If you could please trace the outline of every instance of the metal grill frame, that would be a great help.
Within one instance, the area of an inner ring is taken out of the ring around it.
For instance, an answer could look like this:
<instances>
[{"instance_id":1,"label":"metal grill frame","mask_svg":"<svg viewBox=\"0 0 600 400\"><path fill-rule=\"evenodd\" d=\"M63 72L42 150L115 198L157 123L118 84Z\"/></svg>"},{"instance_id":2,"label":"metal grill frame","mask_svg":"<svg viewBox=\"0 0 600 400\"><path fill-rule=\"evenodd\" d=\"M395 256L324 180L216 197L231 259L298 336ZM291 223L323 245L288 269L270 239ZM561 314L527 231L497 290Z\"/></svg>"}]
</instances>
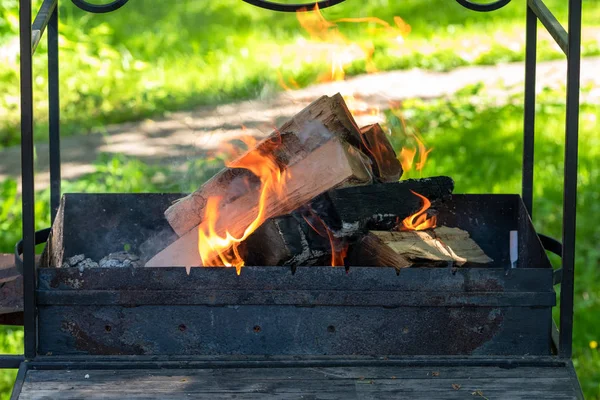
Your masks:
<instances>
[{"instance_id":1,"label":"metal grill frame","mask_svg":"<svg viewBox=\"0 0 600 400\"><path fill-rule=\"evenodd\" d=\"M43 35L47 29L48 53L49 140L51 203L52 222L56 216L61 194L60 145L58 20L58 0L44 0L32 24L32 0L20 0L19 20L20 28L21 149L23 229L23 238L15 247L16 263L23 273L24 287L24 355L0 355L0 368L19 368L19 376L23 376L28 368L48 368L75 367L68 360L48 361L49 357L38 355L37 348L36 281L35 246L46 241L49 229L35 232L35 212L33 112L33 79L32 58ZM562 268L555 272L555 283L561 283L559 329L556 333L557 356L537 358L535 362L570 363L572 354L573 300L574 277L578 149L581 27L582 0L569 0L568 31L564 28L541 0L527 0L524 117L524 130L522 196L528 212L532 215L533 191L536 64L537 42L537 24L539 19L567 56L567 76L562 243L540 234L544 247L562 257ZM324 8L340 3L345 0L326 0L307 4L285 5L263 0L242 0L252 5L276 11L289 12L317 7ZM131 368L139 362L157 367L171 363L176 367L190 362L171 360L148 360L129 357L122 363L95 357L87 357L83 362L100 367L108 362L118 368ZM72 0L74 5L89 12L102 13L114 11L124 6L130 0L113 0L104 5L91 4L84 0ZM495 0L487 4L475 3L468 0L456 0L460 5L474 11L493 11L506 5L511 0ZM450 357L449 362L468 365L479 362L514 362L487 357L484 361L472 358ZM427 357L412 357L410 362L426 362ZM334 360L316 361L312 363L336 364Z\"/></svg>"}]
</instances>

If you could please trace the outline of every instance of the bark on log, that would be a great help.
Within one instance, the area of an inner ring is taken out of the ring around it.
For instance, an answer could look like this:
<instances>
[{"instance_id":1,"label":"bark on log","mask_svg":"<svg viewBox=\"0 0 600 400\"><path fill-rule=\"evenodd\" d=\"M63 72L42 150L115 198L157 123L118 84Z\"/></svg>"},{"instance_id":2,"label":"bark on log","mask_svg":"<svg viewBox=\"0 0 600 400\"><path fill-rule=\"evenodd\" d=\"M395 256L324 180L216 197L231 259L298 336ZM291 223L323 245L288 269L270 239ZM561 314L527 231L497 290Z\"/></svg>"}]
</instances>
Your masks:
<instances>
[{"instance_id":1,"label":"bark on log","mask_svg":"<svg viewBox=\"0 0 600 400\"><path fill-rule=\"evenodd\" d=\"M364 151L373 163L373 169L374 175L379 182L397 182L402 175L403 171L400 163L394 150L385 133L379 124L374 124L361 128L361 133L365 147Z\"/></svg>"},{"instance_id":2,"label":"bark on log","mask_svg":"<svg viewBox=\"0 0 600 400\"><path fill-rule=\"evenodd\" d=\"M254 150L262 154L271 153L282 170L295 165L332 138L335 137L360 149L363 145L360 132L341 95L339 93L331 97L324 96L313 102L267 138L261 141ZM212 196L218 196L222 198L221 204L225 207L243 194L249 191L258 191L260 184L254 175L246 169L234 167L243 163L248 153L232 163L231 167L222 170L193 193L179 200L166 210L165 216L174 231L180 236L188 232L200 224L204 218L207 199Z\"/></svg>"},{"instance_id":3,"label":"bark on log","mask_svg":"<svg viewBox=\"0 0 600 400\"><path fill-rule=\"evenodd\" d=\"M360 151L337 138L331 138L325 143L320 146L301 160L287 168L289 177L283 189L284 202L275 196L271 196L267 199L264 213L265 219L286 214L304 205L317 196L330 189L346 185L367 184L372 181L372 177L368 158ZM222 208L214 231L224 237L226 231L236 237L241 237L244 231L258 215L258 205L256 193L250 192L237 198ZM195 227L155 256L145 265L149 267L160 266L202 266L198 251L198 227ZM204 231L206 222L201 224Z\"/></svg>"},{"instance_id":4,"label":"bark on log","mask_svg":"<svg viewBox=\"0 0 600 400\"><path fill-rule=\"evenodd\" d=\"M442 226L437 228L420 231L371 231L370 234L375 236L392 250L403 257L414 262L423 261L438 261L451 262L459 266L466 263L485 264L493 262L474 241L470 237L468 232L460 229Z\"/></svg>"}]
</instances>

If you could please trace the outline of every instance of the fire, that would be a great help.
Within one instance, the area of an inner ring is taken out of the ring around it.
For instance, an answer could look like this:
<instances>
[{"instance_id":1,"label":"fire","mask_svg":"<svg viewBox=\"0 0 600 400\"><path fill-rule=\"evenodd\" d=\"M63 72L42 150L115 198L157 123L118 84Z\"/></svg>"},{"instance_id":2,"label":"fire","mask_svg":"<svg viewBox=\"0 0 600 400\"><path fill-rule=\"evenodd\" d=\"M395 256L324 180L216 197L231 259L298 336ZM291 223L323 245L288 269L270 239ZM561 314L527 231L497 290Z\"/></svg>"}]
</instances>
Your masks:
<instances>
[{"instance_id":1,"label":"fire","mask_svg":"<svg viewBox=\"0 0 600 400\"><path fill-rule=\"evenodd\" d=\"M412 193L422 199L423 205L419 211L412 215L407 217L402 221L402 225L401 230L415 230L417 231L434 228L436 227L437 220L438 219L434 216L429 217L426 212L431 206L431 202L424 196L411 190Z\"/></svg>"},{"instance_id":2,"label":"fire","mask_svg":"<svg viewBox=\"0 0 600 400\"><path fill-rule=\"evenodd\" d=\"M295 43L292 51L295 58L301 62L324 62L328 67L328 71L317 78L319 82L341 81L345 80L347 68L356 61L364 60L366 73L378 72L373 60L375 46L371 38L384 36L396 43L403 44L404 38L411 32L411 27L399 17L395 15L393 25L376 17L345 18L329 21L324 17L317 4L313 10L302 9L296 13L298 22L308 35L310 40L302 39ZM379 116L379 107L370 105L355 93L342 93L350 111L356 116L362 115ZM361 24L366 27L361 32L361 41L352 41L340 31L340 26L347 23L354 24ZM278 82L284 90L298 89L299 85L292 79L285 80L279 71Z\"/></svg>"},{"instance_id":3,"label":"fire","mask_svg":"<svg viewBox=\"0 0 600 400\"><path fill-rule=\"evenodd\" d=\"M235 267L239 276L244 261L238 250L240 243L244 240L264 222L266 202L269 196L275 196L282 201L285 201L283 191L285 185L286 175L280 168L270 151L264 153L253 148L257 140L249 136L241 139L251 150L233 163L231 162L226 163L226 167L247 169L260 179L260 185L257 215L240 237L235 237L226 230L224 236L217 231L222 199L218 197L210 197L207 201L205 216L203 221L198 230L198 249L203 265L210 265ZM281 145L281 141L271 141L271 145L275 148Z\"/></svg>"},{"instance_id":4,"label":"fire","mask_svg":"<svg viewBox=\"0 0 600 400\"><path fill-rule=\"evenodd\" d=\"M347 255L348 245L343 239L337 238L327 226L323 220L310 210L306 209L303 216L304 219L311 228L318 234L323 237L327 237L329 240L331 248L331 260L330 262L332 267L345 265L344 261Z\"/></svg>"},{"instance_id":5,"label":"fire","mask_svg":"<svg viewBox=\"0 0 600 400\"><path fill-rule=\"evenodd\" d=\"M415 157L417 153L417 148L408 148L402 147L399 158L404 172L407 172L413 168L413 163L417 171L422 171L424 167L427 160L429 153L434 149L432 148L428 149L424 144L422 140L416 135L411 135L417 143L419 156L419 161L414 164Z\"/></svg>"}]
</instances>

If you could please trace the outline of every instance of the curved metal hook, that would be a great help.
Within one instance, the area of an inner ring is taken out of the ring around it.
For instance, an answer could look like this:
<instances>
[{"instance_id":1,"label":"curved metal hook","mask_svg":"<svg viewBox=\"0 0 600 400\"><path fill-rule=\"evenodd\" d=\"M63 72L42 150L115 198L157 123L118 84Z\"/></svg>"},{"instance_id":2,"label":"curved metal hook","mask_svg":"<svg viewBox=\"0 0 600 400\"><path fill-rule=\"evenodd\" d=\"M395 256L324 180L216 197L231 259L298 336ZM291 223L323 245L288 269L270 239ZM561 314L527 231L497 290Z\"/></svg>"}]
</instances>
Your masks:
<instances>
[{"instance_id":1,"label":"curved metal hook","mask_svg":"<svg viewBox=\"0 0 600 400\"><path fill-rule=\"evenodd\" d=\"M511 0L496 0L492 2L484 4L479 3L475 3L469 0L456 0L459 4L466 8L474 11L483 12L487 12L494 11L507 5Z\"/></svg>"},{"instance_id":2,"label":"curved metal hook","mask_svg":"<svg viewBox=\"0 0 600 400\"><path fill-rule=\"evenodd\" d=\"M263 0L241 0L247 3L261 8L270 10L274 11L287 12L292 12L305 11L313 9L317 7L321 9L333 6L340 3L344 2L346 0L324 0L316 2L301 4L284 4Z\"/></svg>"},{"instance_id":3,"label":"curved metal hook","mask_svg":"<svg viewBox=\"0 0 600 400\"><path fill-rule=\"evenodd\" d=\"M120 8L130 0L115 0L107 4L91 4L84 0L72 0L73 4L74 4L79 8L85 11L93 13L106 13L114 11Z\"/></svg>"}]
</instances>

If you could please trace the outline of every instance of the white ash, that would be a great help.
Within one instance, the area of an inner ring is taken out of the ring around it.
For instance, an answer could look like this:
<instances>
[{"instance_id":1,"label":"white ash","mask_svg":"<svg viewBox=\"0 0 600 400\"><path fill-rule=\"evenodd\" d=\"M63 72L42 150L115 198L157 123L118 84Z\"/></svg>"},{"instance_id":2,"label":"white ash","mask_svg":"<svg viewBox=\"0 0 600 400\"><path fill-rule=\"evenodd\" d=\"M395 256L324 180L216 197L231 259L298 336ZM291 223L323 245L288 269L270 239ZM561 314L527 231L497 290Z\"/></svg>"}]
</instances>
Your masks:
<instances>
[{"instance_id":1,"label":"white ash","mask_svg":"<svg viewBox=\"0 0 600 400\"><path fill-rule=\"evenodd\" d=\"M74 256L73 256L64 261L61 267L64 268L76 267L81 270L88 268L98 268L98 263L94 261L90 258L86 258L84 254L79 254Z\"/></svg>"},{"instance_id":2,"label":"white ash","mask_svg":"<svg viewBox=\"0 0 600 400\"><path fill-rule=\"evenodd\" d=\"M73 267L77 268L81 271L90 268L115 268L138 267L142 266L140 259L137 255L124 251L112 253L104 257L98 263L90 258L86 258L85 254L79 254L66 259L61 266L63 268L69 268Z\"/></svg>"},{"instance_id":3,"label":"white ash","mask_svg":"<svg viewBox=\"0 0 600 400\"><path fill-rule=\"evenodd\" d=\"M142 266L137 255L130 253L126 251L121 251L119 252L111 253L100 260L99 265L100 268L117 268L136 267L140 267Z\"/></svg>"}]
</instances>

